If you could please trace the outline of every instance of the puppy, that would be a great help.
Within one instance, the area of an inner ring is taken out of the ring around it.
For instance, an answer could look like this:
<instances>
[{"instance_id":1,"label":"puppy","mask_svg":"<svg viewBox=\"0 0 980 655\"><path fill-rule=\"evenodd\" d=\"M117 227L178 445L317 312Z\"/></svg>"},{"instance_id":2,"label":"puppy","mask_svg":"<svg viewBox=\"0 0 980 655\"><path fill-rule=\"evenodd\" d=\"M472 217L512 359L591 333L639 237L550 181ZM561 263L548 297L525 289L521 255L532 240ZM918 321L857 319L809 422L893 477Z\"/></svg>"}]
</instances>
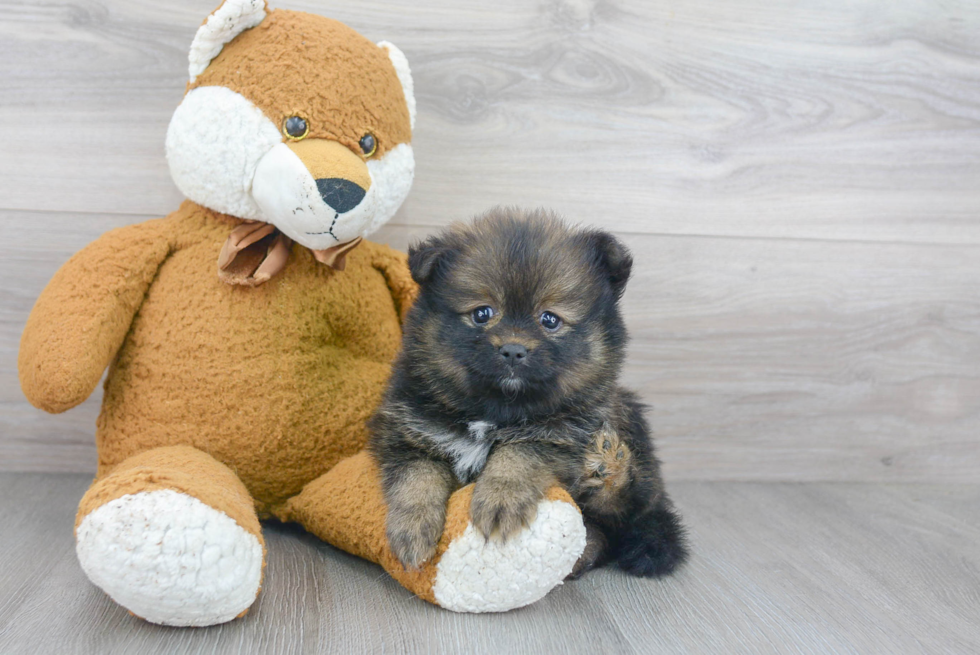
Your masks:
<instances>
[{"instance_id":1,"label":"puppy","mask_svg":"<svg viewBox=\"0 0 980 655\"><path fill-rule=\"evenodd\" d=\"M447 500L456 488L475 480L471 509L472 524L487 538L506 540L531 522L546 490L555 483L567 489L581 508L587 528L587 547L572 576L611 560L635 576L667 575L687 557L683 530L664 488L642 407L634 394L617 386L627 335L618 305L631 271L632 259L625 247L607 232L572 230L552 213L496 208L468 225L458 225L409 249L409 267L421 291L405 322L403 348L394 365L386 396L370 424L370 448L379 464L387 507L387 537L394 553L406 567L416 568L432 557L443 530Z\"/></svg>"}]
</instances>

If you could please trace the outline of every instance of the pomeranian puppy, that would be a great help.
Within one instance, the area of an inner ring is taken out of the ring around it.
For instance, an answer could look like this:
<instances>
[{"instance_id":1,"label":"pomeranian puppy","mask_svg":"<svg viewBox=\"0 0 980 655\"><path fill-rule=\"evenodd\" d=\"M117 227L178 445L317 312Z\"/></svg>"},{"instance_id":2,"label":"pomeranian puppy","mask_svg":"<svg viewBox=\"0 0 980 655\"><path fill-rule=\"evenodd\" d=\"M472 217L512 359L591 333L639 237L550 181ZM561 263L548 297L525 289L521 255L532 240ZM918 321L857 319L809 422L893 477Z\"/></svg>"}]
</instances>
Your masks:
<instances>
[{"instance_id":1,"label":"pomeranian puppy","mask_svg":"<svg viewBox=\"0 0 980 655\"><path fill-rule=\"evenodd\" d=\"M471 510L472 524L487 538L505 540L530 523L546 490L555 483L567 489L584 513L588 544L571 576L610 561L636 576L662 576L674 570L687 557L683 530L664 487L642 406L634 394L617 386L627 335L618 306L631 271L632 256L618 240L604 231L572 229L551 212L495 209L469 224L457 224L409 249L409 270L422 291L405 321L403 348L396 361L384 400L370 423L370 448L379 464L387 507L387 536L391 549L405 567L416 568L432 557L443 530L447 500L459 486L475 481Z\"/></svg>"}]
</instances>

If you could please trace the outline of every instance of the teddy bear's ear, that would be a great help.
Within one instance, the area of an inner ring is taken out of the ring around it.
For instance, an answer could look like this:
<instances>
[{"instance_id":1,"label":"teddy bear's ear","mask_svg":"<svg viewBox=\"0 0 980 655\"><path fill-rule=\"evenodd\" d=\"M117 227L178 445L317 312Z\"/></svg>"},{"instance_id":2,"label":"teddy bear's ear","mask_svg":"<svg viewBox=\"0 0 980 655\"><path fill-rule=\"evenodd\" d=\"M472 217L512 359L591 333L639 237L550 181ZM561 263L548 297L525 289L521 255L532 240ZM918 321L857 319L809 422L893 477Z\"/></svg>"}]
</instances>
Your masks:
<instances>
[{"instance_id":1,"label":"teddy bear's ear","mask_svg":"<svg viewBox=\"0 0 980 655\"><path fill-rule=\"evenodd\" d=\"M194 82L210 63L220 52L224 46L242 32L259 24L266 16L268 12L266 0L225 0L222 4L212 12L198 30L192 43L188 57L190 82Z\"/></svg>"},{"instance_id":2,"label":"teddy bear's ear","mask_svg":"<svg viewBox=\"0 0 980 655\"><path fill-rule=\"evenodd\" d=\"M386 50L395 70L402 87L408 109L410 120L410 126L414 131L416 114L416 103L414 95L414 85L411 73L407 59L403 53L392 43L386 41L382 41L377 44Z\"/></svg>"}]
</instances>

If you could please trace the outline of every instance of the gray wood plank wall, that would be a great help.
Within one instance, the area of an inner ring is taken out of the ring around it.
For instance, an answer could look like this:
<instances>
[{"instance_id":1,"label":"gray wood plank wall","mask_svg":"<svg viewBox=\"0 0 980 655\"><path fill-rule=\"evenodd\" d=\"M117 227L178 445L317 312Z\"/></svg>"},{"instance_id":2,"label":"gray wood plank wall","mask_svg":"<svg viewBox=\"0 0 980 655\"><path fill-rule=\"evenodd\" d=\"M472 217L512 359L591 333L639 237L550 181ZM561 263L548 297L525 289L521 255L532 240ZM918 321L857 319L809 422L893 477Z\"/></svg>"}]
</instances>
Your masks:
<instances>
[{"instance_id":1,"label":"gray wood plank wall","mask_svg":"<svg viewBox=\"0 0 980 655\"><path fill-rule=\"evenodd\" d=\"M272 4L340 18L374 40L390 39L405 51L414 69L419 115L415 139L418 178L409 201L377 238L403 248L409 241L495 204L545 205L620 234L636 253L637 271L625 301L633 339L625 377L655 408L652 418L669 478L771 480L977 481L980 470L980 4L972 0L879 2L872 0L641 1L527 0L337 1L283 0ZM48 416L29 406L16 383L16 352L21 329L34 299L60 264L106 229L172 212L181 199L168 174L163 152L164 130L184 90L187 50L196 28L217 1L54 0L45 4L0 1L0 470L94 471L92 436L100 394L66 415Z\"/></svg>"}]
</instances>

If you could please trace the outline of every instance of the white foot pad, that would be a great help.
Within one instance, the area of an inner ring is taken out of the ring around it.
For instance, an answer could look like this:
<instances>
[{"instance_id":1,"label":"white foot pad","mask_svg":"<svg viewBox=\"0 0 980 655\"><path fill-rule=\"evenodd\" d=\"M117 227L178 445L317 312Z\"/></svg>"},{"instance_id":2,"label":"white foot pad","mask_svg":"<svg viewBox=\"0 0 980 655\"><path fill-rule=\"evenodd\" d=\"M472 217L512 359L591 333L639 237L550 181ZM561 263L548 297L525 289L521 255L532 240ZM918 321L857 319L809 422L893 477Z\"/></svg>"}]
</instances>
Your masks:
<instances>
[{"instance_id":1,"label":"white foot pad","mask_svg":"<svg viewBox=\"0 0 980 655\"><path fill-rule=\"evenodd\" d=\"M228 516L193 497L173 490L159 490L122 496L98 508L86 516L78 527L76 550L81 566L92 582L101 588L115 601L138 616L153 623L176 626L207 626L229 621L251 606L258 594L262 574L263 552L259 540Z\"/></svg>"},{"instance_id":2,"label":"white foot pad","mask_svg":"<svg viewBox=\"0 0 980 655\"><path fill-rule=\"evenodd\" d=\"M460 612L486 612L505 611L530 604L540 599L566 578L586 546L586 533L581 514L567 502L546 500L539 504L536 518L529 527L503 544L488 542L470 523L463 534L452 542L439 561L433 590L436 600L441 607Z\"/></svg>"}]
</instances>

